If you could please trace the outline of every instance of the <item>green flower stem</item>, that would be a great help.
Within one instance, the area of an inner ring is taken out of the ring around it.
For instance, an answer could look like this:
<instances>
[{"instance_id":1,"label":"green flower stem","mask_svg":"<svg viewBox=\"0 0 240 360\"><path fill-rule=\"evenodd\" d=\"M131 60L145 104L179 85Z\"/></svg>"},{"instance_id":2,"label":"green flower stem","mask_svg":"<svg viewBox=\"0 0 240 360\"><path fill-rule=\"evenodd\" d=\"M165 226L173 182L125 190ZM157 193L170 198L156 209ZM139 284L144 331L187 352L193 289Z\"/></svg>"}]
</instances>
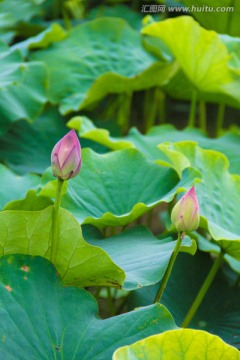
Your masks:
<instances>
[{"instance_id":1,"label":"green flower stem","mask_svg":"<svg viewBox=\"0 0 240 360\"><path fill-rule=\"evenodd\" d=\"M181 326L184 328L188 326L193 318L198 309L200 305L215 277L221 265L224 256L224 252L222 251L221 251L218 257L215 261L208 275L203 284L196 297L183 322Z\"/></svg>"},{"instance_id":2,"label":"green flower stem","mask_svg":"<svg viewBox=\"0 0 240 360\"><path fill-rule=\"evenodd\" d=\"M57 251L58 244L59 230L59 222L58 215L61 201L63 185L64 184L64 180L60 179L58 179L57 184L56 194L55 203L53 208L52 223L52 238L51 255L50 259L53 264L55 263Z\"/></svg>"},{"instance_id":3,"label":"green flower stem","mask_svg":"<svg viewBox=\"0 0 240 360\"><path fill-rule=\"evenodd\" d=\"M158 303L160 300L163 294L165 288L169 279L170 275L172 271L173 266L176 260L178 253L180 249L181 243L184 236L183 233L179 233L175 247L171 257L167 268L163 278L159 289L154 300L154 303Z\"/></svg>"},{"instance_id":4,"label":"green flower stem","mask_svg":"<svg viewBox=\"0 0 240 360\"><path fill-rule=\"evenodd\" d=\"M200 101L199 104L199 108L200 124L200 128L204 131L206 132L207 130L206 112L206 105L204 101Z\"/></svg>"},{"instance_id":5,"label":"green flower stem","mask_svg":"<svg viewBox=\"0 0 240 360\"><path fill-rule=\"evenodd\" d=\"M197 104L197 91L195 90L193 90L191 103L189 116L188 123L188 127L194 127L195 123L196 116Z\"/></svg>"},{"instance_id":6,"label":"green flower stem","mask_svg":"<svg viewBox=\"0 0 240 360\"><path fill-rule=\"evenodd\" d=\"M218 112L217 116L216 127L216 136L220 136L222 132L224 119L225 109L225 104L219 104Z\"/></svg>"}]
</instances>

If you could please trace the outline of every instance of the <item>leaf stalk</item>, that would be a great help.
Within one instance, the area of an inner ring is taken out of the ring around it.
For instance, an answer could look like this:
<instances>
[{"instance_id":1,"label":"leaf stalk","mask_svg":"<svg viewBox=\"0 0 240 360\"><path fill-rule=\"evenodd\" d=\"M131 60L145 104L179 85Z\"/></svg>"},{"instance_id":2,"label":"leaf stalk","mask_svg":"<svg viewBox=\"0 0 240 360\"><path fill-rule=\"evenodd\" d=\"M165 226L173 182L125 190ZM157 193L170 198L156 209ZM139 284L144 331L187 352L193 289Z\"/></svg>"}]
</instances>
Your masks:
<instances>
[{"instance_id":1,"label":"leaf stalk","mask_svg":"<svg viewBox=\"0 0 240 360\"><path fill-rule=\"evenodd\" d=\"M196 297L185 318L183 321L181 326L185 328L186 327L188 326L196 313L200 305L215 277L222 263L224 255L224 251L221 251L219 255L215 261L203 284Z\"/></svg>"}]
</instances>

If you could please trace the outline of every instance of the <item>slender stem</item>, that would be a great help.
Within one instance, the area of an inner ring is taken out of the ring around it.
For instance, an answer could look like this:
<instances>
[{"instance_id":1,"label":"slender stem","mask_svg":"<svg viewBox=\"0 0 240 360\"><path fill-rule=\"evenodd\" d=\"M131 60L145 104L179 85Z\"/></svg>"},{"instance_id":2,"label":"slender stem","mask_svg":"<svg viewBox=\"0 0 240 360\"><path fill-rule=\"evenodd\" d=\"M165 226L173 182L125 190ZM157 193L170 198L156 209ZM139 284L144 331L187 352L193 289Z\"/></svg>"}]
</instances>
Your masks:
<instances>
[{"instance_id":1,"label":"slender stem","mask_svg":"<svg viewBox=\"0 0 240 360\"><path fill-rule=\"evenodd\" d=\"M161 283L160 288L159 288L154 300L154 303L158 303L159 302L161 298L168 281L174 264L176 260L178 253L180 249L182 238L183 240L184 235L183 233L179 233L175 247L171 257L167 268Z\"/></svg>"},{"instance_id":2,"label":"slender stem","mask_svg":"<svg viewBox=\"0 0 240 360\"><path fill-rule=\"evenodd\" d=\"M164 115L165 95L162 90L158 88L153 88L155 89L148 89L146 92L144 102L144 112L145 132L149 131L151 127L155 125L158 116L159 116L163 117Z\"/></svg>"},{"instance_id":3,"label":"slender stem","mask_svg":"<svg viewBox=\"0 0 240 360\"><path fill-rule=\"evenodd\" d=\"M209 273L197 295L182 324L182 327L187 327L190 323L198 309L209 288L213 281L221 265L224 256L224 252L222 251L221 251L218 257L215 261Z\"/></svg>"},{"instance_id":4,"label":"slender stem","mask_svg":"<svg viewBox=\"0 0 240 360\"><path fill-rule=\"evenodd\" d=\"M197 91L195 90L193 90L191 103L189 116L188 123L188 127L194 127L195 123L196 114L197 104Z\"/></svg>"},{"instance_id":5,"label":"slender stem","mask_svg":"<svg viewBox=\"0 0 240 360\"><path fill-rule=\"evenodd\" d=\"M127 303L128 299L128 294L122 301L118 308L116 308L114 315L118 315L120 314Z\"/></svg>"},{"instance_id":6,"label":"slender stem","mask_svg":"<svg viewBox=\"0 0 240 360\"><path fill-rule=\"evenodd\" d=\"M53 208L52 221L52 238L51 255L50 259L53 264L55 263L57 251L58 244L59 228L59 221L58 216L61 200L62 192L64 181L65 180L58 179L57 183L56 194L55 203Z\"/></svg>"},{"instance_id":7,"label":"slender stem","mask_svg":"<svg viewBox=\"0 0 240 360\"><path fill-rule=\"evenodd\" d=\"M237 287L239 286L240 282L240 274L238 274L236 281L234 285L234 287L238 288Z\"/></svg>"},{"instance_id":8,"label":"slender stem","mask_svg":"<svg viewBox=\"0 0 240 360\"><path fill-rule=\"evenodd\" d=\"M158 94L157 92L158 100L158 105L159 103L158 111L159 119L160 124L162 124L166 123L166 94L160 89L158 89Z\"/></svg>"},{"instance_id":9,"label":"slender stem","mask_svg":"<svg viewBox=\"0 0 240 360\"><path fill-rule=\"evenodd\" d=\"M129 130L130 124L131 107L132 101L132 92L128 92L130 93L127 93L120 95L119 100L118 118L118 122L122 129L123 134L124 134Z\"/></svg>"},{"instance_id":10,"label":"slender stem","mask_svg":"<svg viewBox=\"0 0 240 360\"><path fill-rule=\"evenodd\" d=\"M225 104L219 104L217 117L216 126L216 135L219 136L220 136L222 131L224 119L225 109Z\"/></svg>"},{"instance_id":11,"label":"slender stem","mask_svg":"<svg viewBox=\"0 0 240 360\"><path fill-rule=\"evenodd\" d=\"M53 19L57 19L58 18L60 13L60 9L61 5L59 0L53 0L52 5Z\"/></svg>"},{"instance_id":12,"label":"slender stem","mask_svg":"<svg viewBox=\"0 0 240 360\"><path fill-rule=\"evenodd\" d=\"M206 132L207 130L206 112L206 106L205 102L201 100L199 103L199 112L200 124L200 128L204 131Z\"/></svg>"},{"instance_id":13,"label":"slender stem","mask_svg":"<svg viewBox=\"0 0 240 360\"><path fill-rule=\"evenodd\" d=\"M111 290L109 287L106 287L107 291L107 294L108 304L110 316L112 316L114 313L115 312L114 305L112 297Z\"/></svg>"},{"instance_id":14,"label":"slender stem","mask_svg":"<svg viewBox=\"0 0 240 360\"><path fill-rule=\"evenodd\" d=\"M153 215L153 209L150 209L146 214L146 226L149 228L151 228L152 224L153 217L154 213Z\"/></svg>"},{"instance_id":15,"label":"slender stem","mask_svg":"<svg viewBox=\"0 0 240 360\"><path fill-rule=\"evenodd\" d=\"M98 301L100 297L100 293L102 288L103 287L99 286L96 291L94 295L94 296L96 300L97 301Z\"/></svg>"}]
</instances>

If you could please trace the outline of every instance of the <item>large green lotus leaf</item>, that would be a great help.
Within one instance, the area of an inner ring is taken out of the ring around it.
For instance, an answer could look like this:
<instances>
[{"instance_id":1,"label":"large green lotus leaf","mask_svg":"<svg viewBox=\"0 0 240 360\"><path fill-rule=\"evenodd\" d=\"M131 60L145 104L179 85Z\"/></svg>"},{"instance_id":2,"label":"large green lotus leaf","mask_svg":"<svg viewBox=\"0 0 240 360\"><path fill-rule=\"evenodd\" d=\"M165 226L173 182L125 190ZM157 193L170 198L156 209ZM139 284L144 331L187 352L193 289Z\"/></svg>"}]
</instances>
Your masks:
<instances>
[{"instance_id":1,"label":"large green lotus leaf","mask_svg":"<svg viewBox=\"0 0 240 360\"><path fill-rule=\"evenodd\" d=\"M50 160L51 152L56 142L66 134L68 130L65 125L64 119L60 116L54 108L49 108L32 124L30 124L25 121L20 121L12 125L6 135L0 138L1 143L0 152L0 159L12 169L19 174L25 174L29 172L43 173L50 164Z\"/></svg>"},{"instance_id":2,"label":"large green lotus leaf","mask_svg":"<svg viewBox=\"0 0 240 360\"><path fill-rule=\"evenodd\" d=\"M151 335L177 328L171 315L164 306L157 304L104 320L98 317L98 309L96 301L86 290L73 287L64 287L51 263L39 257L17 255L1 257L0 262L0 296L1 302L0 313L1 317L0 336L2 340L0 344L0 358L5 359L26 359L39 360L60 359L110 360L114 351L121 346L127 345Z\"/></svg>"},{"instance_id":3,"label":"large green lotus leaf","mask_svg":"<svg viewBox=\"0 0 240 360\"><path fill-rule=\"evenodd\" d=\"M66 194L62 197L62 206L68 210L77 218L80 223L87 224L92 224L98 227L124 225L130 223L143 214L162 202L170 202L176 193L183 189L189 188L195 181L199 181L201 175L193 169L189 168L183 173L181 181L173 169L158 165L146 159L140 152L135 149L126 149L102 155L96 153L89 149L83 149L82 154L82 169L80 175L70 180ZM43 187L40 195L54 197L55 191L48 192L49 186L47 183L47 193ZM54 178L49 170L43 177L45 183Z\"/></svg>"},{"instance_id":4,"label":"large green lotus leaf","mask_svg":"<svg viewBox=\"0 0 240 360\"><path fill-rule=\"evenodd\" d=\"M209 289L203 301L189 326L192 328L204 330L219 336L225 341L233 346L239 348L240 342L240 288L232 287L229 285L228 280L220 270ZM207 253L197 252L194 257L184 254L179 254L161 300L161 303L167 307L172 314L178 326L180 326L210 270L213 265L213 260ZM152 303L160 284L134 291L130 295L130 308L145 306Z\"/></svg>"},{"instance_id":5,"label":"large green lotus leaf","mask_svg":"<svg viewBox=\"0 0 240 360\"><path fill-rule=\"evenodd\" d=\"M217 3L213 0L198 0L194 1L194 5L191 0L182 0L182 3L189 6L191 12L196 20L198 20L201 25L207 29L214 30L219 33L224 34L229 34L233 36L240 36L239 22L240 20L240 3L236 1L235 3L230 0L225 0Z\"/></svg>"},{"instance_id":6,"label":"large green lotus leaf","mask_svg":"<svg viewBox=\"0 0 240 360\"><path fill-rule=\"evenodd\" d=\"M114 264L105 251L100 248L92 246L85 242L82 236L81 228L76 220L70 213L63 209L60 209L59 218L60 227L59 232L58 248L54 264L65 284L80 286L103 285L119 287L123 284L125 277L124 271ZM29 255L38 255L50 260L52 216L53 206L50 206L41 211L33 211L7 210L0 213L0 255L14 254L19 253Z\"/></svg>"},{"instance_id":7,"label":"large green lotus leaf","mask_svg":"<svg viewBox=\"0 0 240 360\"><path fill-rule=\"evenodd\" d=\"M201 359L210 360L214 359L218 360L227 359L240 360L240 355L238 351L224 342L218 337L201 330L183 329L179 329L177 330L173 330L167 331L159 335L154 335L139 341L131 345L120 348L113 354L113 360L136 360L140 359L147 360L184 360Z\"/></svg>"},{"instance_id":8,"label":"large green lotus leaf","mask_svg":"<svg viewBox=\"0 0 240 360\"><path fill-rule=\"evenodd\" d=\"M92 235L84 238L91 244L100 247L107 252L107 253L116 264L125 271L126 275L125 281L123 285L123 289L128 290L132 290L154 284L159 281L160 281L164 274L172 254L174 248L177 243L170 238L165 238L163 242L157 238L147 229L141 226L141 227L132 228L116 236L105 239L94 238ZM183 252L187 246L193 256L196 249L196 243L188 237L186 237L183 242Z\"/></svg>"},{"instance_id":9,"label":"large green lotus leaf","mask_svg":"<svg viewBox=\"0 0 240 360\"><path fill-rule=\"evenodd\" d=\"M65 114L72 111L76 111L102 98L109 93L127 93L137 90L145 89L158 85L166 84L178 67L176 64L166 64L158 62L155 57L144 50L141 44L141 38L139 33L131 28L126 22L121 19L111 18L105 18L91 21L73 28L65 39L57 43L52 44L49 48L37 51L32 54L31 58L45 62L48 66L50 75L49 94L50 101L57 104L60 103L60 111Z\"/></svg>"},{"instance_id":10,"label":"large green lotus leaf","mask_svg":"<svg viewBox=\"0 0 240 360\"><path fill-rule=\"evenodd\" d=\"M0 176L1 180L0 193L0 210L9 202L13 200L24 198L29 188L37 188L40 181L40 177L36 175L32 174L28 174L24 176L19 176L15 174L4 165L0 164Z\"/></svg>"},{"instance_id":11,"label":"large green lotus leaf","mask_svg":"<svg viewBox=\"0 0 240 360\"><path fill-rule=\"evenodd\" d=\"M83 116L75 116L67 124L67 126L76 130L81 138L89 139L105 146L113 150L118 150L126 148L135 148L142 152L149 160L162 160L163 165L167 158L165 154L158 151L157 145L167 141L174 142L191 139L199 144L199 146L205 149L211 149L219 151L223 153L227 156L230 163L230 172L240 174L240 165L238 153L240 152L240 132L236 129L232 128L219 138L209 138L205 133L198 129L192 128L186 128L183 130L177 130L174 126L169 124L152 127L145 135L141 134L136 128L131 128L128 135L123 137L113 137L107 129L97 128L91 120Z\"/></svg>"},{"instance_id":12,"label":"large green lotus leaf","mask_svg":"<svg viewBox=\"0 0 240 360\"><path fill-rule=\"evenodd\" d=\"M21 119L26 119L30 121L38 117L41 112L46 101L46 78L47 76L45 64L38 62L24 62L19 51L2 51L0 54L0 71L1 77L0 84L0 109L1 115L0 134L6 131L12 122Z\"/></svg>"},{"instance_id":13,"label":"large green lotus leaf","mask_svg":"<svg viewBox=\"0 0 240 360\"><path fill-rule=\"evenodd\" d=\"M164 41L170 49L180 64L182 69L191 82L199 91L207 93L220 93L228 95L232 97L239 103L238 92L239 78L235 78L228 65L230 57L227 48L215 32L204 29L191 17L187 16L182 16L172 19L168 19L164 21L153 23L145 27L142 31L143 34L157 37Z\"/></svg>"},{"instance_id":14,"label":"large green lotus leaf","mask_svg":"<svg viewBox=\"0 0 240 360\"><path fill-rule=\"evenodd\" d=\"M207 228L212 236L227 253L236 259L240 261L240 224L238 215L240 212L240 175L233 175L229 173L229 163L226 157L219 152L211 150L204 150L198 147L194 142L188 141L184 141L173 144L169 143L159 145L159 147L168 157L173 166L182 171L186 167L191 166L199 170L203 178L202 184L197 184L196 189L200 206L201 222L201 226Z\"/></svg>"}]
</instances>

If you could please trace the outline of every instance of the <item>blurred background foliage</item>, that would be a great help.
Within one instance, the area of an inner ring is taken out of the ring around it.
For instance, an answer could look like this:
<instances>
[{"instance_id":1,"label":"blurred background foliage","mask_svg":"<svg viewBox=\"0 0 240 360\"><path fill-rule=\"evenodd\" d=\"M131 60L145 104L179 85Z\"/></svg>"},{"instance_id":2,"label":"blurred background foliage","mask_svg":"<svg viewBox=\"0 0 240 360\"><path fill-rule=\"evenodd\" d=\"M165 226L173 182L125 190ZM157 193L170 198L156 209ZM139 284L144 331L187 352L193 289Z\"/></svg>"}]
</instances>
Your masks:
<instances>
[{"instance_id":1,"label":"blurred background foliage","mask_svg":"<svg viewBox=\"0 0 240 360\"><path fill-rule=\"evenodd\" d=\"M200 127L212 136L219 135L224 127L234 124L239 124L239 70L240 54L239 31L240 6L237 1L223 0L216 5L223 7L233 6L234 11L217 12L199 11L200 6L217 7L213 0L206 1L196 0L192 12L186 11L186 6L192 7L193 3L187 0L181 2L169 1L136 1L34 0L1 0L0 5L0 51L1 72L0 105L1 119L0 130L3 135L8 130L11 137L15 131L12 124L16 121L27 120L25 127L50 111L55 120L55 115L65 121L69 120L73 115L85 115L92 119L97 127L106 128L114 135L122 135L127 133L130 127L135 126L142 132L146 132L153 125L169 122L181 129L188 124ZM140 31L152 22L177 17L177 22L160 26L159 31L162 35L152 34L143 35ZM204 57L200 57L206 40L211 42L212 52L207 49ZM197 83L195 70L196 66L205 80L202 84ZM180 54L183 46L188 50L188 61ZM183 15L191 16L198 22L189 22ZM155 10L161 4L165 4L164 12ZM211 32L203 32L204 28L216 31L215 37ZM221 68L216 65L216 61L223 62ZM53 116L54 111L48 109L54 106L57 110ZM171 6L176 6L177 10L169 11ZM164 36L171 31L172 36ZM182 28L186 22L188 27ZM196 58L195 51L200 58Z\"/></svg>"}]
</instances>

